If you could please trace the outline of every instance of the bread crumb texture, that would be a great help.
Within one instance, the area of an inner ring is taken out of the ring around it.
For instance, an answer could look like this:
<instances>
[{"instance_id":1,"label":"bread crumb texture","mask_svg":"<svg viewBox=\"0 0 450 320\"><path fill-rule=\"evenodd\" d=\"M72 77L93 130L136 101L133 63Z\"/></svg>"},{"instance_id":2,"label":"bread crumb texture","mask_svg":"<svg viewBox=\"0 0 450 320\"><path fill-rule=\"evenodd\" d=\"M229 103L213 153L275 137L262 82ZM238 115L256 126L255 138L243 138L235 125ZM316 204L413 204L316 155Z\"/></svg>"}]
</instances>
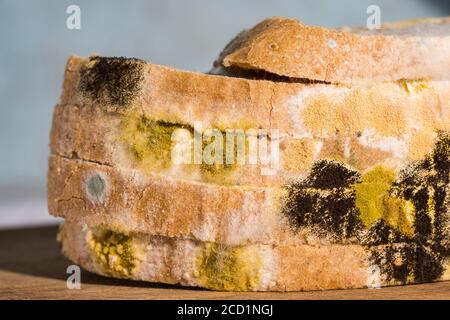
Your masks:
<instances>
[{"instance_id":1,"label":"bread crumb texture","mask_svg":"<svg viewBox=\"0 0 450 320\"><path fill-rule=\"evenodd\" d=\"M209 289L227 291L249 291L256 290L259 284L260 276L260 271L262 264L262 260L260 253L256 247L249 246L245 247L234 247L209 243L202 254L196 258L196 268L201 286Z\"/></svg>"},{"instance_id":2,"label":"bread crumb texture","mask_svg":"<svg viewBox=\"0 0 450 320\"><path fill-rule=\"evenodd\" d=\"M361 173L337 161L323 160L315 162L308 177L304 181L287 186L287 195L284 201L283 211L295 231L306 227L321 236L340 241L357 241L364 244L369 253L369 265L378 265L387 283L397 284L412 282L426 282L440 279L444 274L450 255L450 132L439 131L433 149L420 161L413 162L399 171L382 165L377 165Z\"/></svg>"},{"instance_id":3,"label":"bread crumb texture","mask_svg":"<svg viewBox=\"0 0 450 320\"><path fill-rule=\"evenodd\" d=\"M103 57L93 56L86 61L81 68L80 74L79 89L83 95L100 104L108 104L116 106L128 106L136 97L141 88L143 77L143 72L145 61L133 58L115 57Z\"/></svg>"},{"instance_id":4,"label":"bread crumb texture","mask_svg":"<svg viewBox=\"0 0 450 320\"><path fill-rule=\"evenodd\" d=\"M96 258L96 262L100 264L104 272L115 277L128 278L134 274L137 265L132 244L132 240L131 236L110 230L99 230L95 231L91 231L88 237L88 245Z\"/></svg>"},{"instance_id":5,"label":"bread crumb texture","mask_svg":"<svg viewBox=\"0 0 450 320\"><path fill-rule=\"evenodd\" d=\"M383 160L390 156L396 158L411 161L420 160L431 150L436 131L449 131L450 127L444 104L435 87L425 80L407 80L403 79L398 81L398 87L385 83L370 87L358 87L338 92L332 95L326 90L322 93L302 92L297 101L298 109L297 119L301 119L301 126L311 137L319 137L325 142L318 158L330 157L337 159L344 158L346 162L360 170L368 169L379 160ZM342 147L348 145L347 157ZM413 122L408 119L418 119ZM411 108L412 103L415 107Z\"/></svg>"}]
</instances>

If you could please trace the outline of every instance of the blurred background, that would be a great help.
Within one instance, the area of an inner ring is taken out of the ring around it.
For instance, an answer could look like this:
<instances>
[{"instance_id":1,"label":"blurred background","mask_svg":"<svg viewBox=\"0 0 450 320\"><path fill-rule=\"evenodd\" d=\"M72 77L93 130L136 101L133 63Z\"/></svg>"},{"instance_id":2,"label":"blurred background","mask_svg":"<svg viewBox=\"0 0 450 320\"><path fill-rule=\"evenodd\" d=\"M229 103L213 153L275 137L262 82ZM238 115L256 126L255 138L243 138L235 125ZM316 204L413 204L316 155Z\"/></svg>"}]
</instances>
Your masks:
<instances>
[{"instance_id":1,"label":"blurred background","mask_svg":"<svg viewBox=\"0 0 450 320\"><path fill-rule=\"evenodd\" d=\"M0 228L36 224L57 223L55 219L48 216L46 204L46 176L49 134L52 110L59 97L66 60L70 54L87 55L94 53L110 56L138 57L158 64L202 72L209 70L215 58L227 42L241 30L252 26L264 18L276 15L299 19L307 24L334 27L348 25L365 25L367 17L366 10L369 5L376 4L381 8L381 22L388 22L397 20L450 15L450 0L426 0L313 0L188 0L130 0L126 1L98 0L0 0L0 168ZM74 4L81 8L81 30L70 30L66 27L67 7Z\"/></svg>"}]
</instances>

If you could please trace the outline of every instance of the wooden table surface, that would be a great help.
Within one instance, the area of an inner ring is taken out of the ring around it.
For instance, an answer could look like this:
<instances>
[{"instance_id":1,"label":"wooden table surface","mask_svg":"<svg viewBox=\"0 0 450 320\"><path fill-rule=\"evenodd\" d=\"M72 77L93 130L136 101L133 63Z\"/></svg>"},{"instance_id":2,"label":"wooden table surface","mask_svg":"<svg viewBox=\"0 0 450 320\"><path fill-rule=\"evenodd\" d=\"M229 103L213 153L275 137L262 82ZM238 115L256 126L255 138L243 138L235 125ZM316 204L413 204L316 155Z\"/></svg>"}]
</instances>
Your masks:
<instances>
[{"instance_id":1,"label":"wooden table surface","mask_svg":"<svg viewBox=\"0 0 450 320\"><path fill-rule=\"evenodd\" d=\"M446 282L377 289L342 290L307 292L273 293L251 293L215 292L199 289L147 283L134 281L110 279L92 274L86 271L81 272L81 290L69 290L66 286L67 275L66 270L71 263L60 254L58 246L55 240L57 228L53 227L39 227L20 229L0 230L0 299L450 299L450 282Z\"/></svg>"}]
</instances>

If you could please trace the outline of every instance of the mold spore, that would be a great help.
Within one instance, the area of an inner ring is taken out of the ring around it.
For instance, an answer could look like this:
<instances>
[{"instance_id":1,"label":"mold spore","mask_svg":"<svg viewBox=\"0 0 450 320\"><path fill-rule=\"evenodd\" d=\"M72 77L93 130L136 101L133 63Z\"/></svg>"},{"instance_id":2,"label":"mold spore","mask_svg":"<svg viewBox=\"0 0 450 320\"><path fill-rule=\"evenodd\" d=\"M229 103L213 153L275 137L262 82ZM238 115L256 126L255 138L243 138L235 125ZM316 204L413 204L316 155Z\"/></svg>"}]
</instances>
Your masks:
<instances>
[{"instance_id":1,"label":"mold spore","mask_svg":"<svg viewBox=\"0 0 450 320\"><path fill-rule=\"evenodd\" d=\"M88 199L89 199L93 202L102 202L104 198L107 191L107 183L104 174L100 173L93 173L86 179L85 184L85 189Z\"/></svg>"},{"instance_id":2,"label":"mold spore","mask_svg":"<svg viewBox=\"0 0 450 320\"><path fill-rule=\"evenodd\" d=\"M302 182L293 184L287 187L288 193L283 209L284 213L288 217L291 224L295 229L306 227L311 228L315 232L322 236L329 236L336 240L343 240L358 236L363 227L358 211L355 206L355 196L353 190L349 189L350 185L359 179L359 173L335 161L321 160L314 164L308 177Z\"/></svg>"},{"instance_id":3,"label":"mold spore","mask_svg":"<svg viewBox=\"0 0 450 320\"><path fill-rule=\"evenodd\" d=\"M102 267L106 273L119 277L126 278L130 277L134 273L137 266L134 250L132 246L132 236L110 230L105 229L93 232L88 240L88 244L95 256L98 262Z\"/></svg>"},{"instance_id":4,"label":"mold spore","mask_svg":"<svg viewBox=\"0 0 450 320\"><path fill-rule=\"evenodd\" d=\"M196 268L200 281L204 287L215 290L234 291L246 291L255 290L259 284L260 276L259 274L262 262L258 249L253 247L235 247L211 243L206 246L205 251L197 259L196 264Z\"/></svg>"},{"instance_id":5,"label":"mold spore","mask_svg":"<svg viewBox=\"0 0 450 320\"><path fill-rule=\"evenodd\" d=\"M177 130L182 129L184 133L188 133L193 142L194 132L194 128L188 125L152 119L144 115L133 112L129 112L123 118L120 125L120 139L132 157L143 171L147 172L158 171L168 169L174 164L172 160L172 153L175 141L173 140L174 134ZM226 139L218 139L211 135L202 132L201 149L203 157L206 153L212 159L218 158L219 162L207 163L203 161L198 166L194 162L194 143L187 144L191 148L190 152L191 162L187 164L182 168L191 171L198 170L201 175L202 179L206 181L226 184L227 178L237 167L236 163L239 155L238 142L238 137L234 136L232 141L233 151L227 150ZM226 134L218 129L213 129L212 131L224 138ZM229 165L227 162L227 156L231 156L235 161ZM228 152L233 152L233 154L228 154ZM244 140L246 144L248 140Z\"/></svg>"},{"instance_id":6,"label":"mold spore","mask_svg":"<svg viewBox=\"0 0 450 320\"><path fill-rule=\"evenodd\" d=\"M423 159L406 167L401 171L400 176L393 184L393 192L413 204L414 212L413 233L404 235L402 239L392 237L384 242L387 246L384 252L378 252L372 248L379 243L374 235L380 235L380 231L373 228L369 231L372 236L368 238L368 245L371 251L371 258L375 263L379 263L382 270L387 276L388 280L404 282L406 278L411 279L415 282L427 282L439 279L445 271L444 265L450 254L450 234L449 230L450 220L450 207L448 202L450 186L450 133L439 132L434 149L431 154ZM402 265L403 272L399 272L391 266L394 264L393 253L404 256ZM403 242L402 250L399 250L395 242Z\"/></svg>"},{"instance_id":7,"label":"mold spore","mask_svg":"<svg viewBox=\"0 0 450 320\"><path fill-rule=\"evenodd\" d=\"M101 57L95 56L89 58L88 62L83 65L80 72L79 90L86 96L97 103L104 104L109 104L117 106L125 106L130 105L138 93L141 87L143 79L143 71L145 62L141 60L133 58L115 57Z\"/></svg>"},{"instance_id":8,"label":"mold spore","mask_svg":"<svg viewBox=\"0 0 450 320\"><path fill-rule=\"evenodd\" d=\"M336 161L328 160L319 160L312 165L311 171L304 184L305 186L318 189L348 188L352 184L359 180L360 174L356 171L347 167L341 163Z\"/></svg>"},{"instance_id":9,"label":"mold spore","mask_svg":"<svg viewBox=\"0 0 450 320\"><path fill-rule=\"evenodd\" d=\"M202 178L207 181L225 184L227 176L236 169L238 161L244 163L248 152L248 141L243 133L240 137L238 133L234 134L229 134L227 139L227 133L218 129L212 129L203 133L202 146L203 160L200 166ZM241 139L245 146L244 147L239 143L239 139ZM231 159L229 164L227 160L227 157ZM205 158L210 160L205 162ZM227 147L227 140L229 149Z\"/></svg>"},{"instance_id":10,"label":"mold spore","mask_svg":"<svg viewBox=\"0 0 450 320\"><path fill-rule=\"evenodd\" d=\"M394 170L381 166L376 166L363 174L360 181L352 186L355 191L355 204L360 213L360 216L366 228L369 228L381 218L392 227L405 234L413 234L414 209L411 202L395 195L391 190L396 178L396 174Z\"/></svg>"},{"instance_id":11,"label":"mold spore","mask_svg":"<svg viewBox=\"0 0 450 320\"><path fill-rule=\"evenodd\" d=\"M162 170L168 168L172 165L171 159L172 143L172 136L175 130L180 129L185 129L193 134L193 130L190 126L154 120L143 115L131 113L125 116L121 123L121 140L126 146L133 157L144 171Z\"/></svg>"},{"instance_id":12,"label":"mold spore","mask_svg":"<svg viewBox=\"0 0 450 320\"><path fill-rule=\"evenodd\" d=\"M295 230L306 227L321 235L330 236L336 240L344 240L357 234L369 253L369 264L379 266L386 281L399 283L418 282L427 282L439 279L444 273L446 264L450 256L450 132L439 132L433 151L422 160L411 164L402 169L398 175L391 169L377 165L361 175L357 172L334 161L322 160L315 163L305 181L287 186L288 196L282 208Z\"/></svg>"}]
</instances>

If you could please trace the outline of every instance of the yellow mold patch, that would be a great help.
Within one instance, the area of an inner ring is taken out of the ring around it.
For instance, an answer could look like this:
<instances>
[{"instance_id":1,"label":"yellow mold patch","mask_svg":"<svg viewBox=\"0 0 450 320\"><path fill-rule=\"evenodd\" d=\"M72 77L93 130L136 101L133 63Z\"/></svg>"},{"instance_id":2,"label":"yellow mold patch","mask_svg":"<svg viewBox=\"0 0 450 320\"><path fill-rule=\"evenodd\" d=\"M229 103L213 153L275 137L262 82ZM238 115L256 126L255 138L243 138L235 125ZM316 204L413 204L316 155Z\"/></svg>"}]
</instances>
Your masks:
<instances>
[{"instance_id":1,"label":"yellow mold patch","mask_svg":"<svg viewBox=\"0 0 450 320\"><path fill-rule=\"evenodd\" d=\"M135 270L136 266L136 261L131 243L131 237L127 235L109 230L104 230L96 234L92 234L88 241L89 246L106 272L112 275L124 278L131 276Z\"/></svg>"},{"instance_id":2,"label":"yellow mold patch","mask_svg":"<svg viewBox=\"0 0 450 320\"><path fill-rule=\"evenodd\" d=\"M332 95L328 93L314 95L305 99L305 108L301 110L300 118L302 119L304 125L314 136L327 137L333 137L337 131L344 136L354 136L358 132L362 132L368 128L372 128L381 136L400 136L407 131L405 117L405 111L408 110L408 94L397 87L389 84L382 84L369 88L358 88ZM385 125L389 122L389 126Z\"/></svg>"},{"instance_id":3,"label":"yellow mold patch","mask_svg":"<svg viewBox=\"0 0 450 320\"><path fill-rule=\"evenodd\" d=\"M429 86L425 79L418 79L414 80L408 79L400 79L396 82L408 93L418 93L423 90L429 88Z\"/></svg>"},{"instance_id":4,"label":"yellow mold patch","mask_svg":"<svg viewBox=\"0 0 450 320\"><path fill-rule=\"evenodd\" d=\"M413 235L414 208L411 202L392 195L390 192L391 187L396 178L395 171L381 166L376 166L362 176L361 182L354 184L353 187L356 196L355 205L359 209L362 222L368 228L374 224L377 220L382 219L393 228L408 236Z\"/></svg>"},{"instance_id":5,"label":"yellow mold patch","mask_svg":"<svg viewBox=\"0 0 450 320\"><path fill-rule=\"evenodd\" d=\"M249 291L257 288L259 281L259 271L262 264L260 254L256 248L233 247L216 244L208 244L204 253L197 258L196 267L201 284L206 288L215 290L234 291Z\"/></svg>"}]
</instances>

